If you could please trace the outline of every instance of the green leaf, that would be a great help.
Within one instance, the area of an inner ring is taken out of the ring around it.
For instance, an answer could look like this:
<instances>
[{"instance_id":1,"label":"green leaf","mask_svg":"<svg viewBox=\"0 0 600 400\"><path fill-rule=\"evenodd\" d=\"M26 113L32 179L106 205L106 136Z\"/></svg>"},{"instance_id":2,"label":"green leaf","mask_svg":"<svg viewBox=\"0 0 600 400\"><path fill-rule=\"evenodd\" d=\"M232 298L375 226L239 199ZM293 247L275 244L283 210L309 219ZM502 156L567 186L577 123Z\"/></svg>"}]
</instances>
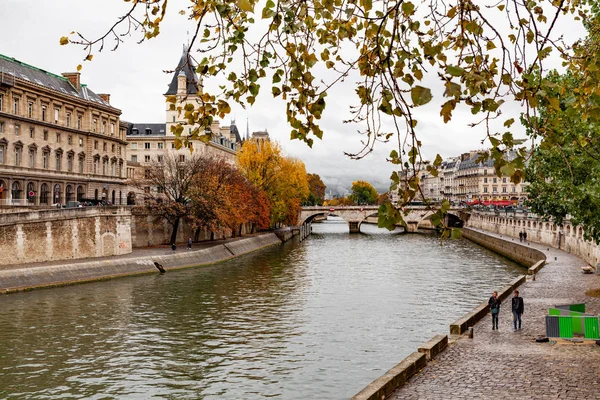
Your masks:
<instances>
[{"instance_id":1,"label":"green leaf","mask_svg":"<svg viewBox=\"0 0 600 400\"><path fill-rule=\"evenodd\" d=\"M450 65L446 67L446 72L451 75L455 77L460 77L465 73L464 69L460 67Z\"/></svg>"},{"instance_id":2,"label":"green leaf","mask_svg":"<svg viewBox=\"0 0 600 400\"><path fill-rule=\"evenodd\" d=\"M420 86L416 86L411 89L411 98L414 105L417 106L425 105L431 101L433 96L430 89Z\"/></svg>"}]
</instances>

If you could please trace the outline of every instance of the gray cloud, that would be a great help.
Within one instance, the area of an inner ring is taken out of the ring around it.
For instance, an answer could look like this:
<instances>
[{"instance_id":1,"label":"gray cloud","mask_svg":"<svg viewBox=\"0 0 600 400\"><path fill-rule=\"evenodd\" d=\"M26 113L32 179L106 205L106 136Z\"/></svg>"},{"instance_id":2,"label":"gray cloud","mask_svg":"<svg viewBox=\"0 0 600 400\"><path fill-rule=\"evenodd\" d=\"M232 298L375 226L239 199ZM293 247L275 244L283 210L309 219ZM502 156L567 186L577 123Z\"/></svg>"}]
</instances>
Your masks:
<instances>
[{"instance_id":1,"label":"gray cloud","mask_svg":"<svg viewBox=\"0 0 600 400\"><path fill-rule=\"evenodd\" d=\"M271 99L269 87L263 87L264 95L260 96L255 105L247 110L235 105L232 115L241 132L245 134L247 117L251 131L267 129L272 138L279 141L288 154L303 160L309 172L319 173L329 188L339 192L350 188L352 181L360 179L369 181L380 191L387 190L390 174L395 167L384 160L394 147L392 143L379 145L372 154L361 160L349 160L343 153L360 151L360 126L341 123L350 116L348 107L354 99L355 78L350 77L327 94L328 112L321 121L325 134L323 140L316 140L312 150L301 142L289 140L289 128L286 123L285 104L279 99ZM165 104L163 95L171 78L162 71L174 69L178 61L189 30L193 32L194 24L176 12L187 7L189 0L172 0L168 3L171 8L158 37L140 45L136 45L136 35L129 38L115 52L109 51L113 44L108 41L103 52L95 55L93 62L83 63L82 80L96 92L112 94L111 103L123 111L122 119L134 122L160 122L165 120ZM80 31L91 37L98 36L129 8L131 4L120 1L99 1L64 0L56 1L24 0L1 0L0 8L0 53L58 74L76 68L85 55L81 48L72 45L59 46L59 38L73 31ZM439 93L429 105L414 110L419 123L419 129L425 157L432 158L438 153L445 157L484 147L481 142L485 135L484 127L470 128L466 125L474 120L467 107L456 110L452 121L445 125L438 114L442 99ZM505 117L511 116L517 118L521 110L520 105L513 103L505 107ZM570 39L580 37L582 31L569 26L563 26ZM425 85L441 86L434 73L425 77ZM208 89L215 88L223 82L216 80L204 83ZM493 123L493 131L501 131L504 118ZM391 131L393 126L384 117L384 126ZM524 136L523 128L516 128L517 135ZM330 77L332 72L325 72L324 77ZM229 124L229 119L221 123Z\"/></svg>"}]
</instances>

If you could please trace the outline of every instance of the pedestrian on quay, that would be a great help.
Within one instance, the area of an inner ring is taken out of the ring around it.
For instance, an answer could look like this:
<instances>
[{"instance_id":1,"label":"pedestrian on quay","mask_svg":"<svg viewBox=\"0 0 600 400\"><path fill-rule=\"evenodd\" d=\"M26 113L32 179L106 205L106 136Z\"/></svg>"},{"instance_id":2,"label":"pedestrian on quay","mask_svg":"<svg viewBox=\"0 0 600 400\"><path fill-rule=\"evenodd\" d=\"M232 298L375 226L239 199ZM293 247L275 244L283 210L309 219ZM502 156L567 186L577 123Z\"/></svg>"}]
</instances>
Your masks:
<instances>
[{"instance_id":1,"label":"pedestrian on quay","mask_svg":"<svg viewBox=\"0 0 600 400\"><path fill-rule=\"evenodd\" d=\"M192 249L192 239L193 238L189 237L187 243L187 249L190 250Z\"/></svg>"},{"instance_id":2,"label":"pedestrian on quay","mask_svg":"<svg viewBox=\"0 0 600 400\"><path fill-rule=\"evenodd\" d=\"M523 232L521 231L519 233L519 237L521 243L523 240Z\"/></svg>"},{"instance_id":3,"label":"pedestrian on quay","mask_svg":"<svg viewBox=\"0 0 600 400\"><path fill-rule=\"evenodd\" d=\"M527 235L526 231L523 231L523 239L526 243L527 239Z\"/></svg>"},{"instance_id":4,"label":"pedestrian on quay","mask_svg":"<svg viewBox=\"0 0 600 400\"><path fill-rule=\"evenodd\" d=\"M498 295L497 291L494 291L488 302L490 310L492 317L492 325L493 325L492 329L494 330L498 330L498 320L501 302L499 298L498 299Z\"/></svg>"},{"instance_id":5,"label":"pedestrian on quay","mask_svg":"<svg viewBox=\"0 0 600 400\"><path fill-rule=\"evenodd\" d=\"M513 316L514 330L521 330L521 317L524 311L524 303L522 297L519 296L519 291L515 289L514 293L514 297L512 299L512 308Z\"/></svg>"}]
</instances>

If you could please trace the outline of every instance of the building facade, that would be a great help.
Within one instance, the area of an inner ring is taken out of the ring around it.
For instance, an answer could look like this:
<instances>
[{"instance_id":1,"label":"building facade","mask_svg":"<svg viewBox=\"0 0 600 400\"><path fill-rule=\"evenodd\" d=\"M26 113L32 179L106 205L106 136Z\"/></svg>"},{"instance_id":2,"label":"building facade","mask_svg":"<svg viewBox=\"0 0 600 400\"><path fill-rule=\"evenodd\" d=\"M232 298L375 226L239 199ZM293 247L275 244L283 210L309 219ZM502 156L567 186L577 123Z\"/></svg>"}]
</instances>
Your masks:
<instances>
[{"instance_id":1,"label":"building facade","mask_svg":"<svg viewBox=\"0 0 600 400\"><path fill-rule=\"evenodd\" d=\"M165 123L128 123L126 139L128 143L127 174L128 179L143 179L145 169L153 162L160 162L167 152L174 152L181 162L196 154L225 158L228 162L233 163L242 140L238 129L234 122L229 126L221 126L219 122L212 122L210 129L210 140L206 142L196 139L189 139L193 152L189 147L183 146L177 149L177 142L185 139L202 129L199 124L190 125L185 118L183 110L188 104L196 108L201 102L202 90L203 86L195 71L195 65L185 48L164 97L169 98L176 98L175 103L167 102ZM179 126L183 127L180 137L175 135L174 130ZM175 110L171 109L171 104L175 104Z\"/></svg>"},{"instance_id":2,"label":"building facade","mask_svg":"<svg viewBox=\"0 0 600 400\"><path fill-rule=\"evenodd\" d=\"M106 200L115 204L124 204L125 177L126 127L120 120L121 111L110 104L110 94L97 94L80 82L80 74L76 72L57 75L0 54L0 206L48 206L86 199Z\"/></svg>"}]
</instances>

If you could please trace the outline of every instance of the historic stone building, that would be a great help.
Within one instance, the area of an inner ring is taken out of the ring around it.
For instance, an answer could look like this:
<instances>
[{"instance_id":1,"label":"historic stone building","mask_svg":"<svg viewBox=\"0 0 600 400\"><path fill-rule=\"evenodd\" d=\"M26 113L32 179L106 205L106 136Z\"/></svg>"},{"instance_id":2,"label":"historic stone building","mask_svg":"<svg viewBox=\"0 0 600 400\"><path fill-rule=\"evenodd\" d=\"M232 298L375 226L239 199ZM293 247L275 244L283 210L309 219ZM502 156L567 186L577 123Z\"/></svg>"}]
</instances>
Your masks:
<instances>
[{"instance_id":1,"label":"historic stone building","mask_svg":"<svg viewBox=\"0 0 600 400\"><path fill-rule=\"evenodd\" d=\"M177 137L171 129L179 124L183 125L182 140L193 133L200 125L189 125L184 117L184 113L177 111L178 107L182 109L187 105L192 105L195 109L200 103L203 86L195 71L195 65L185 47L181 58L174 72L167 91L164 96L176 96L175 110L169 109L172 103L166 102L166 118L165 123L134 123L128 124L126 140L129 144L127 164L127 177L133 179L143 177L144 169L153 161L161 161L166 152L175 152L182 162L193 154L208 155L224 158L233 164L242 139L235 123L225 127L214 121L210 128L211 140L206 143L197 139L190 141L193 148L193 153L186 147L176 148Z\"/></svg>"},{"instance_id":2,"label":"historic stone building","mask_svg":"<svg viewBox=\"0 0 600 400\"><path fill-rule=\"evenodd\" d=\"M76 72L57 75L0 54L0 206L47 206L85 199L94 199L110 201L114 204L122 204L125 200L125 178L126 126L120 122L121 111L110 104L110 96L106 94L96 94L80 81L80 74Z\"/></svg>"},{"instance_id":3,"label":"historic stone building","mask_svg":"<svg viewBox=\"0 0 600 400\"><path fill-rule=\"evenodd\" d=\"M517 184L512 183L509 176L504 176L498 177L495 173L493 160L489 159L484 162L479 161L481 151L471 151L470 153L466 153L461 156L461 161L456 172L454 179L457 188L455 193L457 200L467 202L501 202L517 202L522 203L527 197L526 187L528 183L524 182ZM508 159L514 156L511 154L507 154Z\"/></svg>"}]
</instances>

